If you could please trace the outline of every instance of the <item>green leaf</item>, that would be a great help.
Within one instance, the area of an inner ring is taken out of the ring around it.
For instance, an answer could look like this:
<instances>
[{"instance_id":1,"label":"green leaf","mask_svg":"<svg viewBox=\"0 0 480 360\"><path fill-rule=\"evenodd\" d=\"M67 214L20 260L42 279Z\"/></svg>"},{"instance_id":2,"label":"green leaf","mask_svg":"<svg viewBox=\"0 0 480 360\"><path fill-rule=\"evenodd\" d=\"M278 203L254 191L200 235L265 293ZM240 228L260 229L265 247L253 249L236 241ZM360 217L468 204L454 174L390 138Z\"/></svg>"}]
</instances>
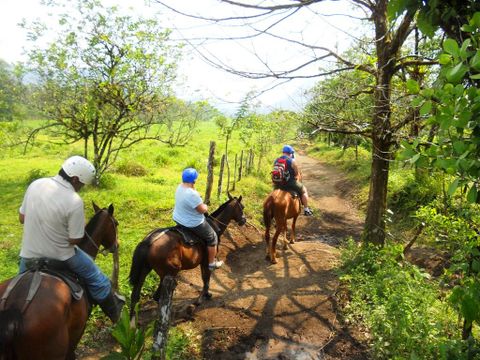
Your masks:
<instances>
[{"instance_id":1,"label":"green leaf","mask_svg":"<svg viewBox=\"0 0 480 360\"><path fill-rule=\"evenodd\" d=\"M470 78L476 80L480 79L480 72L479 74L471 75Z\"/></svg>"},{"instance_id":2,"label":"green leaf","mask_svg":"<svg viewBox=\"0 0 480 360\"><path fill-rule=\"evenodd\" d=\"M449 186L448 190L447 192L449 196L452 196L455 192L458 187L459 183L459 179L455 179Z\"/></svg>"},{"instance_id":3,"label":"green leaf","mask_svg":"<svg viewBox=\"0 0 480 360\"><path fill-rule=\"evenodd\" d=\"M451 63L452 62L452 58L451 55L443 53L439 56L439 58L438 60L441 65L447 65Z\"/></svg>"},{"instance_id":4,"label":"green leaf","mask_svg":"<svg viewBox=\"0 0 480 360\"><path fill-rule=\"evenodd\" d=\"M480 12L476 12L472 17L471 22L471 24L477 26L475 27L480 28Z\"/></svg>"},{"instance_id":5,"label":"green leaf","mask_svg":"<svg viewBox=\"0 0 480 360\"><path fill-rule=\"evenodd\" d=\"M480 71L480 50L477 50L475 54L470 60L470 65L474 70L479 71Z\"/></svg>"},{"instance_id":6,"label":"green leaf","mask_svg":"<svg viewBox=\"0 0 480 360\"><path fill-rule=\"evenodd\" d=\"M456 154L459 155L463 154L467 148L467 146L463 141L459 140L453 142L453 148Z\"/></svg>"},{"instance_id":7,"label":"green leaf","mask_svg":"<svg viewBox=\"0 0 480 360\"><path fill-rule=\"evenodd\" d=\"M449 70L447 71L446 76L447 80L451 83L456 84L460 82L464 77L467 71L468 71L468 67L463 64L461 62Z\"/></svg>"},{"instance_id":8,"label":"green leaf","mask_svg":"<svg viewBox=\"0 0 480 360\"><path fill-rule=\"evenodd\" d=\"M423 116L429 113L431 113L430 112L432 108L432 103L429 99L428 101L425 101L425 102L421 107L419 111L420 115Z\"/></svg>"},{"instance_id":9,"label":"green leaf","mask_svg":"<svg viewBox=\"0 0 480 360\"><path fill-rule=\"evenodd\" d=\"M449 38L444 41L443 46L444 51L456 57L460 56L459 55L459 48L457 42L454 40Z\"/></svg>"},{"instance_id":10,"label":"green leaf","mask_svg":"<svg viewBox=\"0 0 480 360\"><path fill-rule=\"evenodd\" d=\"M408 79L406 82L406 86L409 93L412 94L418 94L420 90L420 86L419 86L418 82L412 79Z\"/></svg>"},{"instance_id":11,"label":"green leaf","mask_svg":"<svg viewBox=\"0 0 480 360\"><path fill-rule=\"evenodd\" d=\"M467 194L467 201L470 203L474 203L478 200L477 199L478 194L477 189L475 184L473 184L471 188L469 190Z\"/></svg>"},{"instance_id":12,"label":"green leaf","mask_svg":"<svg viewBox=\"0 0 480 360\"><path fill-rule=\"evenodd\" d=\"M417 25L420 31L429 37L433 37L438 26L435 26L429 18L428 14L427 13L423 8L419 13L417 17Z\"/></svg>"}]
</instances>

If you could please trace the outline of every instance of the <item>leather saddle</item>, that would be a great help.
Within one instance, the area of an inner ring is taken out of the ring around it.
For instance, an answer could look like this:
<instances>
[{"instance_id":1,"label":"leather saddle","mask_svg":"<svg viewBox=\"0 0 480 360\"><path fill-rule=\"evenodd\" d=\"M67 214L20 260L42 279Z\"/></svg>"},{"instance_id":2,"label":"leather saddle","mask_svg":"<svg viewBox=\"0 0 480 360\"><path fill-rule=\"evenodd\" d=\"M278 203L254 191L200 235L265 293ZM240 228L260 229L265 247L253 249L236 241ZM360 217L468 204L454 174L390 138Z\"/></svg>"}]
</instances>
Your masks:
<instances>
[{"instance_id":1,"label":"leather saddle","mask_svg":"<svg viewBox=\"0 0 480 360\"><path fill-rule=\"evenodd\" d=\"M198 244L205 245L205 241L199 237L189 228L179 224L175 226L155 230L150 236L154 234L159 234L164 233L168 231L172 231L177 233L181 236L183 244L190 247ZM219 229L217 225L213 221L211 217L207 216L206 219L207 221L218 234Z\"/></svg>"},{"instance_id":2,"label":"leather saddle","mask_svg":"<svg viewBox=\"0 0 480 360\"><path fill-rule=\"evenodd\" d=\"M52 277L63 281L69 288L73 299L80 300L84 294L84 290L75 274L65 268L65 265L60 261L52 259L31 259L26 261L27 270L19 274L12 279L0 299L0 310L4 308L7 300L9 296L12 292L23 280L26 281L30 278L28 286L28 293L21 311L24 312L32 301L39 289L43 277Z\"/></svg>"}]
</instances>

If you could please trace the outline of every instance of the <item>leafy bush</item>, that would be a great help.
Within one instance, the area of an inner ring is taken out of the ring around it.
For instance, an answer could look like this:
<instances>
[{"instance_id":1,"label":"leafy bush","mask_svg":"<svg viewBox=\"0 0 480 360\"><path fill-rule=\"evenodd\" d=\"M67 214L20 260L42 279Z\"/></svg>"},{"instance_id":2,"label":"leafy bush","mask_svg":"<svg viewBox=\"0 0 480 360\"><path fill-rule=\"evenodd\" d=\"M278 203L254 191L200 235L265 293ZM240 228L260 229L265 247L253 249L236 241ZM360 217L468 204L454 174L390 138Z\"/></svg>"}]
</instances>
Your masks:
<instances>
[{"instance_id":1,"label":"leafy bush","mask_svg":"<svg viewBox=\"0 0 480 360\"><path fill-rule=\"evenodd\" d=\"M144 166L140 164L133 161L128 161L118 164L116 167L115 172L122 174L127 176L140 177L147 175L147 171Z\"/></svg>"},{"instance_id":2,"label":"leafy bush","mask_svg":"<svg viewBox=\"0 0 480 360\"><path fill-rule=\"evenodd\" d=\"M346 308L348 321L360 320L369 328L372 338L373 357L381 359L418 359L449 358L452 351L456 351L454 335L457 329L452 309L440 298L436 290L437 285L430 279L429 275L402 260L403 248L397 245L389 245L382 249L371 246L359 247L351 240L342 254L343 265L341 271L341 281L351 289L351 299Z\"/></svg>"},{"instance_id":3,"label":"leafy bush","mask_svg":"<svg viewBox=\"0 0 480 360\"><path fill-rule=\"evenodd\" d=\"M48 176L48 172L44 170L40 169L33 169L29 171L27 176L25 180L25 182L27 185L40 178L42 178Z\"/></svg>"}]
</instances>

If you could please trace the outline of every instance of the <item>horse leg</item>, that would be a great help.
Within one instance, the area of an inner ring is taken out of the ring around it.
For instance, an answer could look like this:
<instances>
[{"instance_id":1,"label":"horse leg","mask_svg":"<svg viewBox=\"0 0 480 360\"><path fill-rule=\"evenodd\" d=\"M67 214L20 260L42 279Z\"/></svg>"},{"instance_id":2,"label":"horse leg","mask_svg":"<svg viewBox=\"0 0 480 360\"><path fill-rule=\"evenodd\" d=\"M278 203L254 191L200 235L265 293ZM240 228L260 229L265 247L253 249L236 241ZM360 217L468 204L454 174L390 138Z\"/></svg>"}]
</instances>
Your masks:
<instances>
[{"instance_id":1,"label":"horse leg","mask_svg":"<svg viewBox=\"0 0 480 360\"><path fill-rule=\"evenodd\" d=\"M292 221L291 230L291 237L290 242L291 244L295 243L296 239L295 233L295 229L297 218L298 217L294 217Z\"/></svg>"},{"instance_id":2,"label":"horse leg","mask_svg":"<svg viewBox=\"0 0 480 360\"><path fill-rule=\"evenodd\" d=\"M270 260L272 264L276 264L278 262L276 258L276 246L277 240L282 230L282 227L280 223L277 223L276 226L276 230L274 236L273 234L272 242L270 248Z\"/></svg>"},{"instance_id":3,"label":"horse leg","mask_svg":"<svg viewBox=\"0 0 480 360\"><path fill-rule=\"evenodd\" d=\"M287 220L284 221L286 222L282 225L283 227L283 250L287 250L288 249L287 242L287 231L288 227Z\"/></svg>"},{"instance_id":4,"label":"horse leg","mask_svg":"<svg viewBox=\"0 0 480 360\"><path fill-rule=\"evenodd\" d=\"M264 216L265 233L264 238L265 236L266 248L266 254L265 258L268 260L270 257L270 236L271 218L269 213L270 212L265 209L264 208L263 218Z\"/></svg>"},{"instance_id":5,"label":"horse leg","mask_svg":"<svg viewBox=\"0 0 480 360\"><path fill-rule=\"evenodd\" d=\"M140 299L141 289L144 283L146 277L149 273L151 269L144 268L141 272L137 282L134 284L131 295L130 316L130 320L134 319L135 313L135 306L138 302ZM155 294L153 299L158 300L158 299L159 298L155 299ZM157 292L159 291L158 289Z\"/></svg>"},{"instance_id":6,"label":"horse leg","mask_svg":"<svg viewBox=\"0 0 480 360\"><path fill-rule=\"evenodd\" d=\"M166 359L166 346L168 338L168 333L170 322L172 308L173 296L177 283L175 277L171 275L166 275L162 278L158 303L159 307L158 317L155 328L154 335L154 341L153 346L154 350L159 352L159 359Z\"/></svg>"}]
</instances>

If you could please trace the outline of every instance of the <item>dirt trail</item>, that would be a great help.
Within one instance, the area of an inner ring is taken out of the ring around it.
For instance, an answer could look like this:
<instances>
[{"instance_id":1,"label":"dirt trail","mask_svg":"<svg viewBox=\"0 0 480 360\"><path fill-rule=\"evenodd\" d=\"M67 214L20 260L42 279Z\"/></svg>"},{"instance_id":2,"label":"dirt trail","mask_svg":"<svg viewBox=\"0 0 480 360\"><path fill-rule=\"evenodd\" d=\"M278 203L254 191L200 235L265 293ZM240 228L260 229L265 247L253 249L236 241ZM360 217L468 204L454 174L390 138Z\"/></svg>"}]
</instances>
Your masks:
<instances>
[{"instance_id":1,"label":"dirt trail","mask_svg":"<svg viewBox=\"0 0 480 360\"><path fill-rule=\"evenodd\" d=\"M339 186L345 184L342 174L312 158L300 155L298 160L303 172L303 182L307 186L315 216L311 217L300 216L297 225L298 242L289 246L286 251L277 249L278 264L272 265L265 260L265 245L258 230L251 226L241 228L231 225L222 239L219 257L225 261L225 265L214 273L211 282L212 300L206 302L197 309L193 319L186 320L183 316L185 308L198 296L201 286L199 269L181 273L174 297L174 325L190 320L202 336L203 341L202 348L205 359L263 359L293 359L297 360L320 359L367 359L365 348L355 338L350 329L341 324L337 316L337 301L335 294L339 283L333 269L338 260L339 253L336 247L345 236L359 237L362 226L362 222L354 208L341 196ZM153 300L147 307L151 309L148 317L153 318L156 306Z\"/></svg>"},{"instance_id":2,"label":"dirt trail","mask_svg":"<svg viewBox=\"0 0 480 360\"><path fill-rule=\"evenodd\" d=\"M289 246L287 251L277 250L279 263L273 266L265 260L265 246L260 233L252 227L242 229L231 225L229 233L222 240L220 258L225 259L225 267L215 272L211 282L213 299L200 307L195 314L194 324L204 335L203 351L206 359L366 359L363 349L338 322L334 293L338 285L337 279L332 269L337 261L338 251L335 247L345 236L358 237L363 225L355 210L346 200L340 197L338 186L343 183L342 175L333 168L324 166L315 159L300 155L298 159L315 213L314 217L301 216L298 221L299 242ZM179 309L191 302L202 287L198 271L183 272L175 297Z\"/></svg>"}]
</instances>

